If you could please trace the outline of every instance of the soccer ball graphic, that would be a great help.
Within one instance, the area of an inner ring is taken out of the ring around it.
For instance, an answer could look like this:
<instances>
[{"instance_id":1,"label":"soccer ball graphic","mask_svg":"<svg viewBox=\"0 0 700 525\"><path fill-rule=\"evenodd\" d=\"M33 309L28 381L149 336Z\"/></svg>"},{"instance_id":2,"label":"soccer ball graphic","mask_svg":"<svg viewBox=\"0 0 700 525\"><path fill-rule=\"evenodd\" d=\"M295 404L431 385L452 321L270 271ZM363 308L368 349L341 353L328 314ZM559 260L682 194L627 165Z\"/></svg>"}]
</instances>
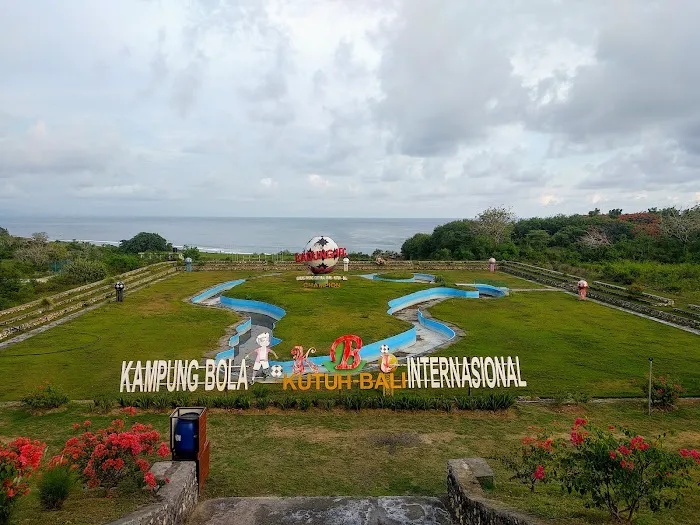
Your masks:
<instances>
[{"instance_id":1,"label":"soccer ball graphic","mask_svg":"<svg viewBox=\"0 0 700 525\"><path fill-rule=\"evenodd\" d=\"M276 378L282 378L283 376L283 367L280 365L272 365L270 369L270 373L271 377Z\"/></svg>"},{"instance_id":2,"label":"soccer ball graphic","mask_svg":"<svg viewBox=\"0 0 700 525\"><path fill-rule=\"evenodd\" d=\"M380 347L380 352L383 354L388 354L389 352L389 346L386 344L382 344Z\"/></svg>"},{"instance_id":3,"label":"soccer ball graphic","mask_svg":"<svg viewBox=\"0 0 700 525\"><path fill-rule=\"evenodd\" d=\"M338 253L338 245L330 237L322 236L312 237L303 250L308 254L322 251L326 252L331 251L335 251L335 257L325 257L316 259L308 260L307 264L312 273L317 274L326 274L332 272L339 260Z\"/></svg>"}]
</instances>

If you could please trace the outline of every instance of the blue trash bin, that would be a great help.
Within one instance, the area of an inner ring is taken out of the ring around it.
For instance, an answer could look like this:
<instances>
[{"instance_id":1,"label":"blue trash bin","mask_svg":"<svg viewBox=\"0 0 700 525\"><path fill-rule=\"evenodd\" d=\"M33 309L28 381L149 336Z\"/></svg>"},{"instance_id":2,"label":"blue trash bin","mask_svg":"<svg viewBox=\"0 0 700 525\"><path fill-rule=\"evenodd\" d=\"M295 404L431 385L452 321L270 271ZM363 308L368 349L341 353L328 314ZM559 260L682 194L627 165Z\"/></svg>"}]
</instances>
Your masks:
<instances>
[{"instance_id":1,"label":"blue trash bin","mask_svg":"<svg viewBox=\"0 0 700 525\"><path fill-rule=\"evenodd\" d=\"M190 413L178 416L175 428L174 452L178 458L189 459L195 459L198 451L198 414Z\"/></svg>"}]
</instances>

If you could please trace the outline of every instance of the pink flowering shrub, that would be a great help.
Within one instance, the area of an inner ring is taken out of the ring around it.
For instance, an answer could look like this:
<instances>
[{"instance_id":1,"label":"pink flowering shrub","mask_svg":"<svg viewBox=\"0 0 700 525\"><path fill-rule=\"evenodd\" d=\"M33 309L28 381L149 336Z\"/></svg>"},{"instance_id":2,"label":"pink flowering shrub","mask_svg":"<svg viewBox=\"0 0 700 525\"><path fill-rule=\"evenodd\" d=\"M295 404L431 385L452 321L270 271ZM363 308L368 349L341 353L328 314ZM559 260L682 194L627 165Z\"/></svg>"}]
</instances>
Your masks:
<instances>
[{"instance_id":1,"label":"pink flowering shrub","mask_svg":"<svg viewBox=\"0 0 700 525\"><path fill-rule=\"evenodd\" d=\"M578 418L571 429L568 441L552 441L551 453L538 455L524 447L541 447L541 437L524 439L523 455L532 458L522 473L531 473L531 491L537 481L555 480L570 493L576 493L587 499L586 506L606 509L614 519L631 521L642 507L654 512L670 507L681 499L683 489L692 484L692 471L700 465L700 453L696 450L669 451L663 448L663 435L648 442L644 437L610 426L605 430L597 428L584 419ZM523 479L516 470L516 478Z\"/></svg>"},{"instance_id":2,"label":"pink flowering shrub","mask_svg":"<svg viewBox=\"0 0 700 525\"><path fill-rule=\"evenodd\" d=\"M4 525L9 521L9 517L12 506L19 497L26 495L29 491L27 480L38 467L46 446L38 441L31 442L27 437L21 437L5 445L0 442L0 524Z\"/></svg>"},{"instance_id":3,"label":"pink flowering shrub","mask_svg":"<svg viewBox=\"0 0 700 525\"><path fill-rule=\"evenodd\" d=\"M563 445L562 440L555 440L548 434L542 430L536 437L526 437L522 439L520 451L515 456L505 457L501 459L505 466L515 473L510 479L516 479L528 486L533 493L537 483L548 483L553 479L549 470L555 450Z\"/></svg>"},{"instance_id":4,"label":"pink flowering shrub","mask_svg":"<svg viewBox=\"0 0 700 525\"><path fill-rule=\"evenodd\" d=\"M149 489L155 488L158 484L150 470L151 465L149 458L155 455L166 457L171 453L165 442L159 442L161 438L160 433L151 426L136 422L127 430L123 420L116 418L108 428L94 431L85 430L82 434L67 441L62 452L51 460L52 466L65 465L76 471L89 488L101 487L110 490L125 481L135 481ZM86 429L91 425L88 420L81 424L72 425L77 429Z\"/></svg>"},{"instance_id":5,"label":"pink flowering shrub","mask_svg":"<svg viewBox=\"0 0 700 525\"><path fill-rule=\"evenodd\" d=\"M670 408L674 406L683 390L680 384L665 376L660 376L657 378L652 378L651 391L651 397L652 405L658 408ZM645 382L642 388L646 397L649 393L649 385Z\"/></svg>"}]
</instances>

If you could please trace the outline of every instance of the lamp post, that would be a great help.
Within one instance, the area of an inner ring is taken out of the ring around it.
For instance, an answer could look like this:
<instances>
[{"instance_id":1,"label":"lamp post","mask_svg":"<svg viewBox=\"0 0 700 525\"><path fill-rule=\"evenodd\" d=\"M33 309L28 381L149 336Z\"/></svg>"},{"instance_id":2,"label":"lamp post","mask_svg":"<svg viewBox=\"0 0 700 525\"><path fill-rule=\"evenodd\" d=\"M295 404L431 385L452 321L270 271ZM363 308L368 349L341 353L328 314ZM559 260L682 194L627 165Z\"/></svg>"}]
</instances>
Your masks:
<instances>
[{"instance_id":1,"label":"lamp post","mask_svg":"<svg viewBox=\"0 0 700 525\"><path fill-rule=\"evenodd\" d=\"M124 290L125 286L123 282L122 281L118 281L114 286L116 293L116 298L117 302L123 302L124 296Z\"/></svg>"},{"instance_id":2,"label":"lamp post","mask_svg":"<svg viewBox=\"0 0 700 525\"><path fill-rule=\"evenodd\" d=\"M652 389L652 370L653 358L649 357L649 373L648 394L648 412L650 416L651 414L651 403L652 405L651 399L652 393L651 395Z\"/></svg>"}]
</instances>

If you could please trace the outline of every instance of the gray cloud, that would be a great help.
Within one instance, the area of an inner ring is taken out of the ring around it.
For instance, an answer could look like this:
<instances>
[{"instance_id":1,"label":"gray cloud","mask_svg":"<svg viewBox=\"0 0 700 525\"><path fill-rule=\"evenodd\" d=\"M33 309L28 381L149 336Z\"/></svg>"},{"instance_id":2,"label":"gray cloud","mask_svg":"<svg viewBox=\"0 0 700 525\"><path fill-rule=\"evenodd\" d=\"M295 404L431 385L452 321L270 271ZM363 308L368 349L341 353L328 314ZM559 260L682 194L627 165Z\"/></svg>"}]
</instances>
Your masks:
<instances>
[{"instance_id":1,"label":"gray cloud","mask_svg":"<svg viewBox=\"0 0 700 525\"><path fill-rule=\"evenodd\" d=\"M255 200L263 199L276 214L307 214L310 209L332 213L336 202L353 203L348 208L361 215L472 216L488 205L508 203L521 215L578 211L597 201L628 209L665 198L686 203L700 191L700 98L699 37L692 24L700 16L700 5L690 0L637 2L563 2L555 0L457 2L450 0L363 0L356 2L245 0L195 0L184 4L127 0L105 4L77 0L69 6L31 0L6 5L0 17L0 73L0 191L6 213L70 209L80 213L100 213L114 202L135 213L165 214L181 203L193 214L205 215L224 208L238 215L261 214Z\"/></svg>"}]
</instances>

